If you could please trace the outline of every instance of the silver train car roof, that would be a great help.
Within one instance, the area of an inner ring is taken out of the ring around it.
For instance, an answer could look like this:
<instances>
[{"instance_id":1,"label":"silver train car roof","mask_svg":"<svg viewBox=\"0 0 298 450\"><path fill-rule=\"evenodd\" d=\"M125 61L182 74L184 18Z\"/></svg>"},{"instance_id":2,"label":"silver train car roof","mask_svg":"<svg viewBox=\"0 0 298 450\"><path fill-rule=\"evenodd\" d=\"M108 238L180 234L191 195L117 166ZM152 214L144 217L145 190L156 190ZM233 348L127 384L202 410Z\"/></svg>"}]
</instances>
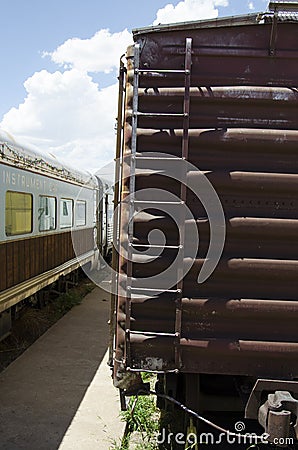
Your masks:
<instances>
[{"instance_id":1,"label":"silver train car roof","mask_svg":"<svg viewBox=\"0 0 298 450\"><path fill-rule=\"evenodd\" d=\"M26 170L77 184L95 188L98 186L94 176L86 171L79 171L71 167L60 161L54 156L40 151L36 148L27 144L23 145L16 140L10 134L3 130L0 130L0 160L2 163Z\"/></svg>"},{"instance_id":2,"label":"silver train car roof","mask_svg":"<svg viewBox=\"0 0 298 450\"><path fill-rule=\"evenodd\" d=\"M163 24L147 27L137 28L132 30L134 41L144 34L172 31L178 31L195 29L228 27L246 25L254 25L272 21L274 16L276 16L277 20L281 22L298 22L298 2L269 2L268 11L253 13L242 15L225 17L221 18L173 23L167 24Z\"/></svg>"}]
</instances>

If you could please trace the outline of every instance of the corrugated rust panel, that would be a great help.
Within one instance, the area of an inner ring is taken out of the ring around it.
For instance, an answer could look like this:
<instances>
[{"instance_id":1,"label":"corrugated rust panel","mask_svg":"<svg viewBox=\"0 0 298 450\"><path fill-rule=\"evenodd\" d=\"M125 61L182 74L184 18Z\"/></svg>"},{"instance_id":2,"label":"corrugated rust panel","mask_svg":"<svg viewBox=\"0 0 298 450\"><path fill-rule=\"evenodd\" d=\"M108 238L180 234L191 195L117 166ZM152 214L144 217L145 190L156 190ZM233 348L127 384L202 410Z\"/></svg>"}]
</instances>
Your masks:
<instances>
[{"instance_id":1,"label":"corrugated rust panel","mask_svg":"<svg viewBox=\"0 0 298 450\"><path fill-rule=\"evenodd\" d=\"M291 378L295 378L295 359L298 351L297 343L285 342L261 341L247 341L239 339L219 339L211 339L198 340L184 339L181 340L182 354L182 360L186 362L187 367L182 371L193 373L211 373L222 374L247 375L261 377L272 376L273 373L278 377L284 376ZM144 370L169 371L174 369L175 365L173 351L173 339L166 337L157 337L149 336L145 334L132 337L132 357L135 362L135 367L140 367Z\"/></svg>"},{"instance_id":2,"label":"corrugated rust panel","mask_svg":"<svg viewBox=\"0 0 298 450\"><path fill-rule=\"evenodd\" d=\"M218 87L208 86L208 88L191 88L191 111L189 127L193 129L215 127L222 128L226 127L230 128L235 127L255 128L296 129L297 125L297 112L295 108L297 103L298 93L290 89L282 88L277 89L261 87L252 88L244 87ZM151 88L139 93L139 116L138 121L139 127L144 128L152 127L157 128L179 128L180 117L169 117L165 114L181 112L183 103L183 89L166 89L162 88L156 89Z\"/></svg>"},{"instance_id":3,"label":"corrugated rust panel","mask_svg":"<svg viewBox=\"0 0 298 450\"><path fill-rule=\"evenodd\" d=\"M128 52L124 133L121 223L119 282L116 342L116 379L119 369L192 372L199 373L238 374L262 377L298 377L298 195L298 111L298 21L277 23L277 36L274 53L270 47L271 22L258 23L256 15L236 21L224 21L162 27L135 31L135 42L141 47L138 70L134 71L134 55L132 47ZM212 225L206 205L192 188L199 185L202 176L213 186L221 203L226 223L226 238L221 258L214 271L203 283L198 283L198 276L206 260L212 234ZM192 38L192 53L189 125L185 131L185 80L184 67L186 38ZM181 243L181 200L182 148L188 140L188 162L196 167L185 170L185 202L189 212L182 226L186 240ZM165 292L156 292L160 286L150 284L151 279L173 265L179 256L182 269L188 268L180 284L165 272L161 284L167 287ZM160 229L159 241L153 245L152 236ZM169 193L176 196L176 203L167 201ZM200 240L198 249L194 251L196 232ZM132 260L128 261L126 256L130 252Z\"/></svg>"},{"instance_id":4,"label":"corrugated rust panel","mask_svg":"<svg viewBox=\"0 0 298 450\"><path fill-rule=\"evenodd\" d=\"M297 78L297 68L296 64L297 52L297 23L279 23L274 58L268 58L270 48L271 24L256 24L248 26L229 26L219 29L207 28L188 30L186 26L178 30L171 32L171 30L136 36L136 40L143 43L142 50L142 58L140 66L143 69L175 69L183 67L184 59L184 44L187 37L193 37L192 70L192 86L208 86L243 85L262 86L266 85L281 86L296 86ZM165 77L153 78L148 72L148 77L142 79L141 87L147 88L153 86L179 86L179 79L174 75L169 74Z\"/></svg>"},{"instance_id":5,"label":"corrugated rust panel","mask_svg":"<svg viewBox=\"0 0 298 450\"><path fill-rule=\"evenodd\" d=\"M261 129L239 129L217 130L213 129L207 130L190 130L190 138L189 161L201 170L206 169L213 170L226 166L231 170L263 171L265 167L267 172L297 173L298 167L296 152L298 135L298 131ZM181 130L168 130L138 129L138 144L139 156L149 152L161 151L178 156L181 151Z\"/></svg>"}]
</instances>

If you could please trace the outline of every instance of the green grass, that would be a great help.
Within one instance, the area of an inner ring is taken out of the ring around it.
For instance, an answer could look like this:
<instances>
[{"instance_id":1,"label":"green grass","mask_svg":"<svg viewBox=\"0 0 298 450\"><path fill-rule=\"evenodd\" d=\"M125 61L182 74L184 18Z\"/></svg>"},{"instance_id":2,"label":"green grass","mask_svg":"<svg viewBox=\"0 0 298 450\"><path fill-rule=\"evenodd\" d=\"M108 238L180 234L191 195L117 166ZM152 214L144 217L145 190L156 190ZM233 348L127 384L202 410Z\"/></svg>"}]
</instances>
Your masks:
<instances>
[{"instance_id":1,"label":"green grass","mask_svg":"<svg viewBox=\"0 0 298 450\"><path fill-rule=\"evenodd\" d=\"M95 286L89 282L84 282L74 287L67 292L61 294L48 305L49 313L53 315L55 321L64 315L69 311L75 306L79 305L87 294L92 291Z\"/></svg>"},{"instance_id":2,"label":"green grass","mask_svg":"<svg viewBox=\"0 0 298 450\"><path fill-rule=\"evenodd\" d=\"M126 424L124 435L120 443L113 442L109 450L128 450L132 448L135 450L157 450L156 437L159 427L159 418L160 412L156 405L156 400L154 396L148 395L144 396L133 396L131 397L126 411L121 412L121 420L125 422ZM143 374L143 382L150 382L153 386L156 380L156 376L149 374Z\"/></svg>"},{"instance_id":3,"label":"green grass","mask_svg":"<svg viewBox=\"0 0 298 450\"><path fill-rule=\"evenodd\" d=\"M78 292L74 290L60 295L59 297L52 302L51 307L52 311L58 315L58 316L62 316L65 314L75 306L80 304L82 300L82 295Z\"/></svg>"}]
</instances>

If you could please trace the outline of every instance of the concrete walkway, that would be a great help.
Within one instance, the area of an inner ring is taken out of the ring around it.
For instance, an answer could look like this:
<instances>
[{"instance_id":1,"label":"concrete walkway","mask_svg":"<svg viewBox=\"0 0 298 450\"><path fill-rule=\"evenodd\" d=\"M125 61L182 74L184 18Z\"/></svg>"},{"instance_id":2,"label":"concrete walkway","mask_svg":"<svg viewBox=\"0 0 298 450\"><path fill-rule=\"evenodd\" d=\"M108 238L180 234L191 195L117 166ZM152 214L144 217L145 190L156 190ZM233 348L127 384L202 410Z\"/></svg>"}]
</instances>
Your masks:
<instances>
[{"instance_id":1,"label":"concrete walkway","mask_svg":"<svg viewBox=\"0 0 298 450\"><path fill-rule=\"evenodd\" d=\"M77 449L79 450L108 449L113 441L119 443L124 431L124 423L119 421L119 414L120 408L118 394L111 382L110 371L107 364L108 356L107 352L82 401L72 422L67 431L58 450L70 450Z\"/></svg>"},{"instance_id":2,"label":"concrete walkway","mask_svg":"<svg viewBox=\"0 0 298 450\"><path fill-rule=\"evenodd\" d=\"M114 440L119 442L125 425L119 418L120 407L118 393L112 384L110 370L107 365L109 295L97 288L86 296L81 305L75 307L52 327L0 375L0 450L71 450L75 449L86 450L108 450Z\"/></svg>"}]
</instances>

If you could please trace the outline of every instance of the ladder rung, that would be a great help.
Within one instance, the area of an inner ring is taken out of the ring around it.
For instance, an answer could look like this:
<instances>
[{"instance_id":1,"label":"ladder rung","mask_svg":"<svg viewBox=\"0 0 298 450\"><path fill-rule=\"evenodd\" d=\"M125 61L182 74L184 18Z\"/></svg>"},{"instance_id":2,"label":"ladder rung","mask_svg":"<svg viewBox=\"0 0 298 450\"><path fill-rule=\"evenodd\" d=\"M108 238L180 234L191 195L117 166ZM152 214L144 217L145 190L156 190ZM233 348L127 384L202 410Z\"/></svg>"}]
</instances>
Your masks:
<instances>
[{"instance_id":1,"label":"ladder rung","mask_svg":"<svg viewBox=\"0 0 298 450\"><path fill-rule=\"evenodd\" d=\"M138 117L180 117L184 118L185 117L185 113L153 113L155 112L149 113L138 112L136 113Z\"/></svg>"},{"instance_id":2,"label":"ladder rung","mask_svg":"<svg viewBox=\"0 0 298 450\"><path fill-rule=\"evenodd\" d=\"M174 70L164 69L135 69L135 73L138 74L150 73L165 74L188 74L188 71L184 69L185 70L179 69Z\"/></svg>"},{"instance_id":3,"label":"ladder rung","mask_svg":"<svg viewBox=\"0 0 298 450\"><path fill-rule=\"evenodd\" d=\"M172 157L158 157L158 161L186 161L183 158L174 156ZM152 160L156 161L156 157L152 156L137 156L136 154L135 159L138 160Z\"/></svg>"},{"instance_id":4,"label":"ladder rung","mask_svg":"<svg viewBox=\"0 0 298 450\"><path fill-rule=\"evenodd\" d=\"M179 245L167 245L149 244L139 244L131 243L130 245L133 247L137 248L144 247L148 248L148 250L151 249L160 249L158 248L165 249L176 249L183 248Z\"/></svg>"},{"instance_id":5,"label":"ladder rung","mask_svg":"<svg viewBox=\"0 0 298 450\"><path fill-rule=\"evenodd\" d=\"M180 205L185 204L185 202L181 200L180 202L168 202L164 201L146 200L137 200L133 199L135 200L129 200L133 203L140 204L150 204L156 205L154 204L161 205Z\"/></svg>"},{"instance_id":6,"label":"ladder rung","mask_svg":"<svg viewBox=\"0 0 298 450\"><path fill-rule=\"evenodd\" d=\"M159 289L155 288L145 288L129 286L127 289L129 289L133 292L139 291L142 292L154 292L159 293L163 292L172 293L181 293L181 290L179 289L167 289L163 288Z\"/></svg>"},{"instance_id":7,"label":"ladder rung","mask_svg":"<svg viewBox=\"0 0 298 450\"><path fill-rule=\"evenodd\" d=\"M159 332L140 331L129 330L128 329L129 334L136 335L141 335L158 336L162 336L173 337L173 338L177 337L175 333Z\"/></svg>"}]
</instances>

